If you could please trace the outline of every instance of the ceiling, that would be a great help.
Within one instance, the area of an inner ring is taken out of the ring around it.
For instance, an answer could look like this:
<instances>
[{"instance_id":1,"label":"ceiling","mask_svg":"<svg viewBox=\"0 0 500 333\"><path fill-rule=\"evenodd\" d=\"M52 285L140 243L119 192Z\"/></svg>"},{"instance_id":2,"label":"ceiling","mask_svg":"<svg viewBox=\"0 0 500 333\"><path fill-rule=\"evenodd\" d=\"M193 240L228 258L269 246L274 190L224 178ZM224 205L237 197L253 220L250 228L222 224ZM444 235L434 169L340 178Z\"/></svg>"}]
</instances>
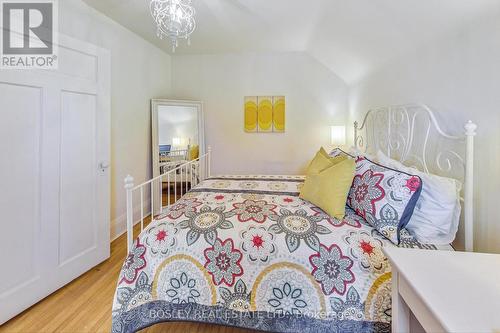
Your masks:
<instances>
[{"instance_id":1,"label":"ceiling","mask_svg":"<svg viewBox=\"0 0 500 333\"><path fill-rule=\"evenodd\" d=\"M197 29L192 35L190 47L181 40L175 54L199 54L245 52L302 51L308 53L349 83L361 77L366 73L397 55L472 23L493 10L499 11L500 1L496 0L278 0L192 0L196 10ZM83 0L88 4L167 52L172 53L170 42L158 39L149 11L149 0Z\"/></svg>"}]
</instances>

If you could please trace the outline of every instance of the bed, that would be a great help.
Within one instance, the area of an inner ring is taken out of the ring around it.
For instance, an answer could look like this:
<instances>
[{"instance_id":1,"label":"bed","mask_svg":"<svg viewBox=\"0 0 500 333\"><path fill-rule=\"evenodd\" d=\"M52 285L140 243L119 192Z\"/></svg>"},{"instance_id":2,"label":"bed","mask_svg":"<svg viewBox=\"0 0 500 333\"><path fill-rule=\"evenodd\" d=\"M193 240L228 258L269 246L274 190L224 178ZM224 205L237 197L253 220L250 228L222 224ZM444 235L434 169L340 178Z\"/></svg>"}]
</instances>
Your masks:
<instances>
[{"instance_id":1,"label":"bed","mask_svg":"<svg viewBox=\"0 0 500 333\"><path fill-rule=\"evenodd\" d=\"M154 221L133 240L131 231L128 236L129 252L120 274L113 304L113 332L134 332L157 323L169 321L185 321L202 322L274 332L391 332L391 277L390 266L382 251L384 246L395 246L350 208L346 206L346 216L341 220L330 217L319 208L297 197L305 178L301 176L210 176L210 152L196 160L200 182L175 203L159 209ZM361 126L355 125L355 139L357 150L370 151L375 139L376 147L411 164L421 163L421 170L451 175L459 172L465 184L464 193L465 227L470 223L472 204L470 180L472 136L440 136L463 150L446 149L434 155L435 170L427 157L426 147L432 127L442 133L432 112L424 106L402 106L375 110L367 114ZM432 250L452 250L451 246L438 246L420 243L407 232L402 231L400 246ZM132 198L135 190L143 192L142 185L134 186L130 177L126 181L129 231L134 221ZM419 118L426 118L429 130L420 140L412 142ZM391 129L384 134L372 128L380 121ZM424 150L424 154L416 155L411 145ZM466 246L470 246L470 234L465 233ZM145 219L141 208L140 220ZM164 181L162 176L155 181ZM457 171L455 165L463 168ZM153 180L148 183L153 188Z\"/></svg>"},{"instance_id":2,"label":"bed","mask_svg":"<svg viewBox=\"0 0 500 333\"><path fill-rule=\"evenodd\" d=\"M173 169L179 166L188 162L189 158L188 154L189 152L189 147L186 149L171 150L171 145L159 145L159 160L160 174L164 174Z\"/></svg>"}]
</instances>

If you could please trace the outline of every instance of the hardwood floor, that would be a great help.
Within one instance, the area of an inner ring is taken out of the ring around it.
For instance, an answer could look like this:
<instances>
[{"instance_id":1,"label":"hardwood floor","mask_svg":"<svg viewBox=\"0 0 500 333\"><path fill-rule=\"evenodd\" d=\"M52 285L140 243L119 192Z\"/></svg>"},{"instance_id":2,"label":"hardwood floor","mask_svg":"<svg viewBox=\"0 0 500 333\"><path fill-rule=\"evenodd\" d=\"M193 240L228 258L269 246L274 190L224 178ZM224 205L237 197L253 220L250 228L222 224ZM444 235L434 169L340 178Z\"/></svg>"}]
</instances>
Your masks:
<instances>
[{"instance_id":1,"label":"hardwood floor","mask_svg":"<svg viewBox=\"0 0 500 333\"><path fill-rule=\"evenodd\" d=\"M17 332L21 333L38 332L60 332L83 333L111 332L111 314L112 302L119 272L126 255L126 234L112 242L110 258L17 316L0 327L0 332ZM142 331L151 333L160 332L170 333L177 332L208 333L249 333L254 331L203 324L174 322L158 324ZM137 224L135 231L136 236L140 231Z\"/></svg>"}]
</instances>

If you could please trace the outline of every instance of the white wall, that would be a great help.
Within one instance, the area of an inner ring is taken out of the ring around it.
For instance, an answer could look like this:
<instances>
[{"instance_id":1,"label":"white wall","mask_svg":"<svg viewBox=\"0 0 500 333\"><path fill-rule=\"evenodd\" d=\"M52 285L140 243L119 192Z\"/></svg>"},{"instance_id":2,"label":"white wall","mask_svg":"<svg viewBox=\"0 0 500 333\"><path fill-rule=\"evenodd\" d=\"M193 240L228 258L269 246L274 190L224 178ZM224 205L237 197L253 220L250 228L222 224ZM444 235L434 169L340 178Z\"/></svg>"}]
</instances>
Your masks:
<instances>
[{"instance_id":1,"label":"white wall","mask_svg":"<svg viewBox=\"0 0 500 333\"><path fill-rule=\"evenodd\" d=\"M128 173L134 176L137 183L150 178L151 170L150 99L168 97L171 86L171 60L170 56L110 19L85 4L80 0L61 0L59 4L60 31L69 36L89 42L110 50L112 71L111 76L111 176L112 180L111 201L112 237L125 229L125 193L123 187L123 179Z\"/></svg>"},{"instance_id":2,"label":"white wall","mask_svg":"<svg viewBox=\"0 0 500 333\"><path fill-rule=\"evenodd\" d=\"M200 100L204 102L206 142L213 150L213 173L218 174L292 174L301 173L319 146L329 144L329 125L345 123L347 112L347 87L343 81L311 57L303 53L282 53L262 54L247 53L241 54L197 55L177 55L172 57L173 68L172 85L175 98ZM272 133L244 133L243 106L244 96L254 96L282 95L286 96L286 130L284 134Z\"/></svg>"},{"instance_id":3,"label":"white wall","mask_svg":"<svg viewBox=\"0 0 500 333\"><path fill-rule=\"evenodd\" d=\"M363 79L350 89L350 106L351 118L360 118L361 114L373 107L405 103L426 103L438 111L438 118L445 125L445 129L451 131L461 131L464 122L470 118L479 125L476 146L476 183L475 246L478 251L500 252L500 226L498 208L500 190L500 156L499 152L500 128L500 11L491 12L491 17L486 18L439 42L423 46L404 56L400 57Z\"/></svg>"}]
</instances>

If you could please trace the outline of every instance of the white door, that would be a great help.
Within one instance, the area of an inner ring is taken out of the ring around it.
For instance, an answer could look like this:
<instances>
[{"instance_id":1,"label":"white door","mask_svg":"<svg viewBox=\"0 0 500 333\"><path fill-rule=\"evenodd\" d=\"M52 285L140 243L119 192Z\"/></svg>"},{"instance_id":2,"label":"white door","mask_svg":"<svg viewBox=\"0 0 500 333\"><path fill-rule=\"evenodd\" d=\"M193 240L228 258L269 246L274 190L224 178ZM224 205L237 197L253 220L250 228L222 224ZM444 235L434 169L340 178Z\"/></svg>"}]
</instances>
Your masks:
<instances>
[{"instance_id":1,"label":"white door","mask_svg":"<svg viewBox=\"0 0 500 333\"><path fill-rule=\"evenodd\" d=\"M110 57L106 50L60 35L59 66L58 71L34 70L0 70L0 185L0 211L1 217L0 248L0 324L14 316L109 257L109 199L110 179L109 175L110 117Z\"/></svg>"}]
</instances>

